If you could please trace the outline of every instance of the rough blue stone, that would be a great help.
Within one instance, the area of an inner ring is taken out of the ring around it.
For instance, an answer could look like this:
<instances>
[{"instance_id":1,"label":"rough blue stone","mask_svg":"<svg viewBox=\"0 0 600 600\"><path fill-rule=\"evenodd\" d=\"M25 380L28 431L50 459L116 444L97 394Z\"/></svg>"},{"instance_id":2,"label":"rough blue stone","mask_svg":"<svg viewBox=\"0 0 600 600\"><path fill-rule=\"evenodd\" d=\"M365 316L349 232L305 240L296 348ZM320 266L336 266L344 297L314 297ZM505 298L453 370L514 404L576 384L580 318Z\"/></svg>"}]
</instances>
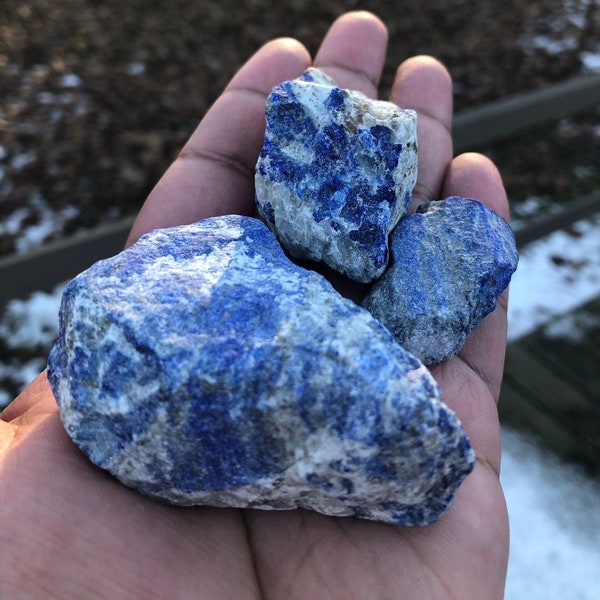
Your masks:
<instances>
[{"instance_id":1,"label":"rough blue stone","mask_svg":"<svg viewBox=\"0 0 600 600\"><path fill-rule=\"evenodd\" d=\"M517 266L518 258L514 236L507 222L479 201L457 197L451 197L446 200L426 203L420 206L416 214L404 217L390 235L392 257L388 270L372 287L362 304L390 330L401 345L428 365L439 363L449 359L460 351L468 335L496 305L497 298L507 286Z\"/></svg>"},{"instance_id":2,"label":"rough blue stone","mask_svg":"<svg viewBox=\"0 0 600 600\"><path fill-rule=\"evenodd\" d=\"M389 332L364 309L341 297L322 276L291 263L272 234L259 220L233 216L210 219L192 225L151 232L118 256L98 263L72 281L65 290L60 316L60 336L49 357L48 376L67 432L92 461L138 491L171 503L282 509L302 507L333 515L350 515L416 526L434 521L448 508L456 488L473 467L474 454L456 416L440 400L439 388L425 367L395 342Z\"/></svg>"},{"instance_id":3,"label":"rough blue stone","mask_svg":"<svg viewBox=\"0 0 600 600\"><path fill-rule=\"evenodd\" d=\"M296 80L284 82L272 90L266 104L266 131L264 143L256 168L256 201L259 212L292 256L324 262L334 269L357 281L369 282L383 273L389 258L388 235L409 206L417 172L416 112L403 110L388 102L372 100L358 92L340 89L323 73L313 67Z\"/></svg>"}]
</instances>

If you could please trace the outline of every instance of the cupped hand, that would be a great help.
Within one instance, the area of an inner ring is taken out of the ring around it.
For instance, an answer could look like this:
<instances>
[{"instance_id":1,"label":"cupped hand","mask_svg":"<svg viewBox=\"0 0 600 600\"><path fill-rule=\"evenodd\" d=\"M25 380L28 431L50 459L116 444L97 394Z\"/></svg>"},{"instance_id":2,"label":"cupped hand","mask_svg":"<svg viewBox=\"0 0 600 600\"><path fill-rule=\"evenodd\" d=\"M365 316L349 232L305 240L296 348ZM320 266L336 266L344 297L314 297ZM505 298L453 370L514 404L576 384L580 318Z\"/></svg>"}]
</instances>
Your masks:
<instances>
[{"instance_id":1,"label":"cupped hand","mask_svg":"<svg viewBox=\"0 0 600 600\"><path fill-rule=\"evenodd\" d=\"M126 488L95 467L73 445L64 432L45 374L41 374L2 414L0 434L0 598L178 598L286 600L481 599L502 598L508 551L508 523L499 480L500 446L496 403L500 387L506 338L506 297L502 297L497 309L473 332L459 356L431 369L442 388L444 401L459 415L476 451L477 465L461 486L452 507L436 524L421 528L406 528L351 518L332 518L306 511L257 511L202 507L181 509L158 504ZM265 97L273 85L296 77L312 63L303 45L288 38L266 44L243 66L209 112L147 200L131 232L129 244L150 229L187 223L218 214L253 214L253 168L263 141ZM419 172L414 203L456 195L478 198L507 218L507 203L501 180L493 164L475 153L452 158L451 123L452 114L451 79L442 65L430 57L414 57L399 65L390 100L401 106L418 110ZM312 64L324 70L342 87L357 89L375 98L388 38L384 25L369 13L357 12L344 15L331 26Z\"/></svg>"}]
</instances>

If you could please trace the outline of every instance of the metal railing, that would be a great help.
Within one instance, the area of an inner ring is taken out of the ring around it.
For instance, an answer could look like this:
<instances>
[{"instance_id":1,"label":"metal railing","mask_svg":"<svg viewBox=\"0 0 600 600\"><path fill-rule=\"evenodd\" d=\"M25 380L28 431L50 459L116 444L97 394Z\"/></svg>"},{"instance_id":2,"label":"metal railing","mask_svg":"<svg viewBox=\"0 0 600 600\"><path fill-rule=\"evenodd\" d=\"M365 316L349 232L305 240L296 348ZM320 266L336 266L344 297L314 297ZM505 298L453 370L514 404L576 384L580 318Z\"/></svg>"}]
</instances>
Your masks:
<instances>
[{"instance_id":1,"label":"metal railing","mask_svg":"<svg viewBox=\"0 0 600 600\"><path fill-rule=\"evenodd\" d=\"M575 78L534 92L517 95L456 114L453 124L453 136L456 153L479 148L493 141L509 137L522 130L551 121L596 105L600 102L600 75ZM98 260L111 256L122 250L133 221L133 216L108 224L102 225L88 231L46 244L29 252L0 258L0 308L12 298L21 298L37 290L49 290L59 283L70 279ZM518 246L522 246L552 231L566 227L575 221L600 210L600 190L597 195L589 196L575 203L564 211L539 220L516 232Z\"/></svg>"}]
</instances>

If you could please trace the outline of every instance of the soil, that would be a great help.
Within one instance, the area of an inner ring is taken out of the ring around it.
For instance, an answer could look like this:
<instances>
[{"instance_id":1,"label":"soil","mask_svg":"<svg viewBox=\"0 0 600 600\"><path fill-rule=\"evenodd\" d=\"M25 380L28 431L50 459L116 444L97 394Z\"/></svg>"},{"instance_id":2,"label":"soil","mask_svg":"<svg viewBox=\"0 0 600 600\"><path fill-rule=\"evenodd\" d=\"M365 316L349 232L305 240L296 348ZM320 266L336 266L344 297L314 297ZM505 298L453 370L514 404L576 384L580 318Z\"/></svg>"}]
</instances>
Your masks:
<instances>
[{"instance_id":1,"label":"soil","mask_svg":"<svg viewBox=\"0 0 600 600\"><path fill-rule=\"evenodd\" d=\"M0 237L0 254L15 251L20 230L52 213L63 215L59 224L46 235L46 239L136 212L147 194L233 74L254 51L271 38L284 35L299 38L313 53L331 22L343 12L359 8L373 11L387 23L390 33L389 53L381 84L381 96L387 97L397 64L406 57L420 53L434 54L446 64L454 78L455 104L457 110L569 78L582 72L581 52L595 52L600 27L597 3L569 0L538 0L533 2L482 0L404 0L400 3L387 0L332 0L236 1L228 0L124 0L30 0L0 3L0 222L17 213L17 225L4 228ZM518 199L531 194L563 195L575 185L591 185L599 179L597 133L589 126L599 120L595 110L577 121L557 126L558 146L547 129L486 149L499 163L512 196ZM575 178L572 170L583 163L586 167Z\"/></svg>"}]
</instances>

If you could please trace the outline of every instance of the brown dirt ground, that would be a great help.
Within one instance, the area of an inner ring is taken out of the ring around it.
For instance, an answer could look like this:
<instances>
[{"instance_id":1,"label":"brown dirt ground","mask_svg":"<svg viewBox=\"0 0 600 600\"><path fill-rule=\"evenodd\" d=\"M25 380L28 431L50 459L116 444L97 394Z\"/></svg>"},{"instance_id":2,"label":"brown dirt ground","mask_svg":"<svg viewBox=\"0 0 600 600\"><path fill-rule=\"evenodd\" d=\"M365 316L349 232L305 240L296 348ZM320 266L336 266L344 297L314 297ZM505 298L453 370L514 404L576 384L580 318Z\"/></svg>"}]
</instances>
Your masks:
<instances>
[{"instance_id":1,"label":"brown dirt ground","mask_svg":"<svg viewBox=\"0 0 600 600\"><path fill-rule=\"evenodd\" d=\"M71 205L80 211L65 222L61 235L136 211L147 194L231 76L256 49L273 37L288 35L302 40L313 53L331 22L343 12L358 8L371 10L387 23L390 33L389 51L381 86L386 97L398 62L417 52L435 55L447 65L455 80L455 105L458 110L521 91L534 89L581 73L579 54L599 38L600 26L596 2L590 2L582 24L572 24L565 14L565 0L537 0L533 2L484 0L405 0L396 3L389 0L321 0L247 1L223 0L102 0L30 0L0 2L0 174L0 221L23 205L32 208L23 225L39 220L40 197L53 211ZM499 163L512 196L518 198L534 193L559 196L574 185L572 161L565 164L565 152L579 165L581 145L588 153L584 158L600 158L589 124L599 117L594 110L567 131L558 129L558 143L549 139L547 128L486 149ZM538 34L572 41L559 54L531 48L531 41ZM17 232L0 238L0 254L13 251ZM583 188L600 177L595 165L584 178Z\"/></svg>"}]
</instances>

